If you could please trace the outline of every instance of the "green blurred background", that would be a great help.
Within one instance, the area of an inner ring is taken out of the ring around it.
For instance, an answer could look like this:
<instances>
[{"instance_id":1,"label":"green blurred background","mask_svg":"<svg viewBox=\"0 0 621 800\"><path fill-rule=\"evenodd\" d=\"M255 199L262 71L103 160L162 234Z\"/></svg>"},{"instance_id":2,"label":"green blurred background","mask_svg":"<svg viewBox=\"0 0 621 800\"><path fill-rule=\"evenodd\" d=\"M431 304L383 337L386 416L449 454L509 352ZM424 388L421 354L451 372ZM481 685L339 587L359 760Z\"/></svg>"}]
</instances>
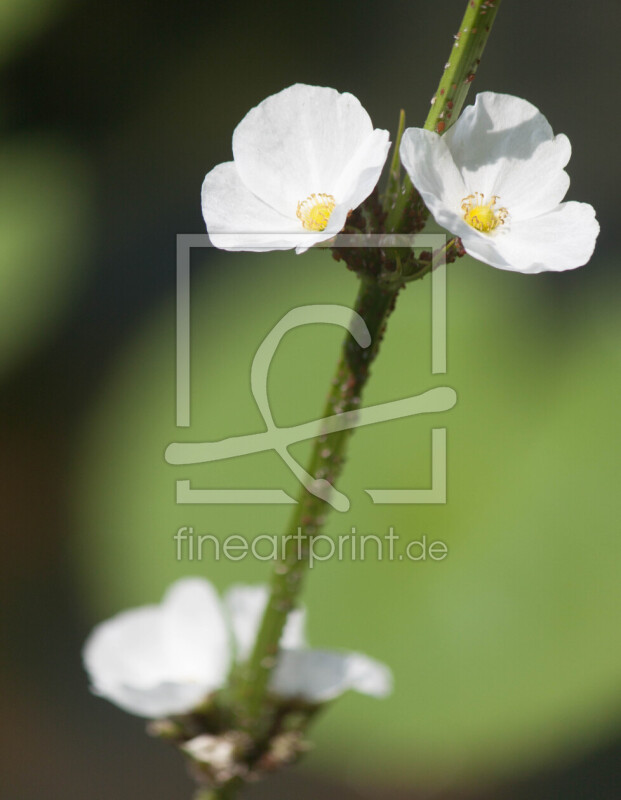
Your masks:
<instances>
[{"instance_id":1,"label":"green blurred background","mask_svg":"<svg viewBox=\"0 0 621 800\"><path fill-rule=\"evenodd\" d=\"M293 477L274 453L189 468L168 467L162 453L170 441L217 439L262 429L249 389L249 366L261 338L287 310L304 303L352 302L356 280L325 253L254 255L198 251L192 259L193 428L175 429L175 234L203 232L198 192L205 172L230 156L231 130L253 104L296 81L334 86L357 95L378 126L392 129L402 105L412 125L422 123L463 10L463 0L367 3L348 0L329 6L151 0L92 2L3 0L0 8L0 367L2 414L2 658L0 665L2 796L8 800L190 797L190 784L175 753L144 736L142 722L89 695L79 647L93 624L124 607L158 600L168 582L185 574L204 574L219 585L266 579L265 562L177 563L172 535L185 524L199 533L256 535L286 531L287 507L176 506L175 479L188 477L196 487L268 486L296 493ZM570 198L593 203L603 227L593 262L573 273L532 277L504 273L466 259L448 268L448 373L430 375L429 284L412 285L401 295L364 403L381 403L444 384L456 388L459 403L447 414L407 419L357 431L341 487L353 501L350 513L330 516L329 533L385 533L389 525L404 539L442 539L450 549L442 563L328 562L313 570L307 589L312 645L362 650L393 666L397 690L387 702L350 695L327 712L314 731L317 747L302 766L253 789L251 796L474 800L606 800L621 797L621 695L619 479L621 328L617 306L619 279L614 236L620 166L617 150L618 3L505 1L474 87L527 96L573 144ZM341 332L324 326L292 332L279 349L270 374L270 395L277 424L291 426L318 416L335 360ZM448 430L448 504L441 506L373 507L363 488L429 486L431 425ZM308 444L291 449L303 461Z\"/></svg>"}]
</instances>

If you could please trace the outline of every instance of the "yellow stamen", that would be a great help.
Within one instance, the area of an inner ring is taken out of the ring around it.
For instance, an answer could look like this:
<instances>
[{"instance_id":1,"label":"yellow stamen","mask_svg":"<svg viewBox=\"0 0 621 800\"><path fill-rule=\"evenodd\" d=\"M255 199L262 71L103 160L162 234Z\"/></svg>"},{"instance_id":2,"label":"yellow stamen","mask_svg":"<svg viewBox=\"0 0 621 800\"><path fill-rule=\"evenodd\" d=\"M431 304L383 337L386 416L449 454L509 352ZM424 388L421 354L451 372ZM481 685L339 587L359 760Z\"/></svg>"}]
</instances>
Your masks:
<instances>
[{"instance_id":1,"label":"yellow stamen","mask_svg":"<svg viewBox=\"0 0 621 800\"><path fill-rule=\"evenodd\" d=\"M464 213L464 220L472 227L481 232L488 233L503 224L508 214L507 208L502 207L496 208L496 204L499 199L498 195L493 195L488 203L484 203L484 196L480 191L463 198L461 208Z\"/></svg>"},{"instance_id":2,"label":"yellow stamen","mask_svg":"<svg viewBox=\"0 0 621 800\"><path fill-rule=\"evenodd\" d=\"M336 203L332 195L323 193L317 194L313 193L304 200L298 203L296 214L305 229L312 231L323 231L327 226L331 215Z\"/></svg>"}]
</instances>

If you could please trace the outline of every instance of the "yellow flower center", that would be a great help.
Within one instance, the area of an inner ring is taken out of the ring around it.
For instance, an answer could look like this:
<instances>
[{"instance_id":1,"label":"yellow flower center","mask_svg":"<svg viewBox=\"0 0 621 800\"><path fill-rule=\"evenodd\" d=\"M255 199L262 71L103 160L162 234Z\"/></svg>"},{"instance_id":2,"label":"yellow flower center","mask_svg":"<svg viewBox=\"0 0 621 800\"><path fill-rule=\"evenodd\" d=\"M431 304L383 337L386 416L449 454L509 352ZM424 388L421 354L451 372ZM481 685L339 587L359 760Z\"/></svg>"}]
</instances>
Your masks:
<instances>
[{"instance_id":1,"label":"yellow flower center","mask_svg":"<svg viewBox=\"0 0 621 800\"><path fill-rule=\"evenodd\" d=\"M495 207L500 197L493 195L488 203L484 203L484 194L477 192L466 197L462 201L461 209L464 213L464 220L472 227L481 232L488 233L503 224L508 214L507 208L501 207Z\"/></svg>"},{"instance_id":2,"label":"yellow flower center","mask_svg":"<svg viewBox=\"0 0 621 800\"><path fill-rule=\"evenodd\" d=\"M331 215L336 203L332 195L323 193L317 194L313 193L304 200L298 203L296 215L300 220L304 228L311 231L324 231L328 224Z\"/></svg>"}]
</instances>

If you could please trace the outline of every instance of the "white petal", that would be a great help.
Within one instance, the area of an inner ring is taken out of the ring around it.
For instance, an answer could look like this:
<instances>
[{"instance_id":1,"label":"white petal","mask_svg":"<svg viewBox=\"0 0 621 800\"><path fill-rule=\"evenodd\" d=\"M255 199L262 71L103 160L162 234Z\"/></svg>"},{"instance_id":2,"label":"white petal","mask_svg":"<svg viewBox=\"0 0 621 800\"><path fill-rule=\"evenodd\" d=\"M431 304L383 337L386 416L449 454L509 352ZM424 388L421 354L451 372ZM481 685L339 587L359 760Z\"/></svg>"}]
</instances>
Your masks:
<instances>
[{"instance_id":1,"label":"white petal","mask_svg":"<svg viewBox=\"0 0 621 800\"><path fill-rule=\"evenodd\" d=\"M400 150L401 160L411 179L437 223L458 235L461 228L458 213L462 200L468 192L443 137L433 132L418 128L408 128L403 135Z\"/></svg>"},{"instance_id":2,"label":"white petal","mask_svg":"<svg viewBox=\"0 0 621 800\"><path fill-rule=\"evenodd\" d=\"M306 610L303 606L292 611L288 616L284 630L280 640L280 646L283 648L289 648L293 649L305 647L307 643L306 640Z\"/></svg>"},{"instance_id":3,"label":"white petal","mask_svg":"<svg viewBox=\"0 0 621 800\"><path fill-rule=\"evenodd\" d=\"M346 205L350 211L356 208L371 194L379 179L390 147L389 135L388 131L376 129L369 135L353 154L345 166L336 183L334 190L334 195L338 202Z\"/></svg>"},{"instance_id":4,"label":"white petal","mask_svg":"<svg viewBox=\"0 0 621 800\"><path fill-rule=\"evenodd\" d=\"M180 579L169 588L162 603L163 625L166 645L170 653L171 677L180 682L200 683L208 692L223 686L229 669L231 660L230 636L220 600L214 588L208 581L198 578Z\"/></svg>"},{"instance_id":5,"label":"white petal","mask_svg":"<svg viewBox=\"0 0 621 800\"><path fill-rule=\"evenodd\" d=\"M570 182L569 176L563 168L569 160L571 153L571 146L567 137L561 133L554 138L539 145L530 158L525 160L508 157L497 161L495 165L496 173L493 190L487 199L494 195L498 196L497 205L507 209L512 222L539 216L557 207L566 195ZM469 193L477 191L474 185L476 179L469 178Z\"/></svg>"},{"instance_id":6,"label":"white petal","mask_svg":"<svg viewBox=\"0 0 621 800\"><path fill-rule=\"evenodd\" d=\"M250 111L236 128L233 137L233 154L242 182L257 196L288 217L295 218L298 203L314 193L335 194L339 177L352 157L374 130L369 115L353 95L328 88L296 84L266 99Z\"/></svg>"},{"instance_id":7,"label":"white petal","mask_svg":"<svg viewBox=\"0 0 621 800\"><path fill-rule=\"evenodd\" d=\"M209 582L188 578L173 585L160 606L147 606L123 612L97 626L88 638L83 651L84 662L91 681L93 691L132 713L148 717L188 712L213 690L221 686L227 674L230 656L228 638L218 600Z\"/></svg>"},{"instance_id":8,"label":"white petal","mask_svg":"<svg viewBox=\"0 0 621 800\"><path fill-rule=\"evenodd\" d=\"M122 684L116 685L104 690L93 687L93 693L110 701L126 712L139 716L152 719L191 712L203 702L206 697L206 693L203 686L196 684L162 683L143 690Z\"/></svg>"},{"instance_id":9,"label":"white petal","mask_svg":"<svg viewBox=\"0 0 621 800\"><path fill-rule=\"evenodd\" d=\"M236 645L236 657L238 661L245 661L251 654L268 598L268 587L263 585L256 586L234 585L226 593L224 597L224 603L229 615L230 622ZM303 647L305 643L305 609L301 608L295 610L289 614L281 640L281 646L290 648Z\"/></svg>"},{"instance_id":10,"label":"white petal","mask_svg":"<svg viewBox=\"0 0 621 800\"><path fill-rule=\"evenodd\" d=\"M228 614L236 649L236 660L245 661L251 653L268 597L268 590L266 586L252 586L234 585L227 590L223 598L224 604Z\"/></svg>"},{"instance_id":11,"label":"white petal","mask_svg":"<svg viewBox=\"0 0 621 800\"><path fill-rule=\"evenodd\" d=\"M147 717L153 717L186 712L199 703L207 693L202 684L182 683L169 680L169 655L165 643L160 608L153 606L126 611L97 626L88 638L83 651L84 663L90 678L92 691L131 713Z\"/></svg>"},{"instance_id":12,"label":"white petal","mask_svg":"<svg viewBox=\"0 0 621 800\"><path fill-rule=\"evenodd\" d=\"M286 698L299 698L309 702L317 703L329 701L350 689L376 697L383 697L390 693L392 686L392 676L388 667L364 655L356 653L340 653L335 651L307 650L282 650L272 677L271 688L274 693Z\"/></svg>"},{"instance_id":13,"label":"white petal","mask_svg":"<svg viewBox=\"0 0 621 800\"><path fill-rule=\"evenodd\" d=\"M553 138L553 131L544 115L531 103L522 98L513 95L490 92L483 92L476 95L475 103L466 107L457 121L447 132L444 137L459 167L464 167L472 171L477 168L479 163L504 157L508 152L517 157L528 158L540 143Z\"/></svg>"},{"instance_id":14,"label":"white petal","mask_svg":"<svg viewBox=\"0 0 621 800\"><path fill-rule=\"evenodd\" d=\"M462 232L459 234L466 253L480 261L502 269L510 269L509 265L503 257L499 254L498 244L501 237L507 235L508 230L504 228L491 235L487 235L479 232L462 221L463 225Z\"/></svg>"},{"instance_id":15,"label":"white petal","mask_svg":"<svg viewBox=\"0 0 621 800\"><path fill-rule=\"evenodd\" d=\"M499 198L499 204L506 207L514 220L537 216L557 206L565 196L569 185L569 178L562 168L568 163L571 153L570 141L562 134L555 137L547 120L531 103L515 96L487 92L478 94L474 105L466 108L458 121L443 137L468 188L468 193L481 192L487 200L496 194Z\"/></svg>"},{"instance_id":16,"label":"white petal","mask_svg":"<svg viewBox=\"0 0 621 800\"><path fill-rule=\"evenodd\" d=\"M453 156L455 162L471 191L479 191L485 195L500 194L497 178L504 169L503 160L508 158L515 161L528 161L541 144L553 139L553 132L546 119L535 106L522 98L490 92L485 92L477 95L474 105L467 107L455 124L443 137Z\"/></svg>"},{"instance_id":17,"label":"white petal","mask_svg":"<svg viewBox=\"0 0 621 800\"><path fill-rule=\"evenodd\" d=\"M532 274L544 271L562 271L579 267L587 263L593 252L599 229L594 210L589 204L571 201L562 204L552 211L534 219L512 223L505 235L495 238L496 260L483 259L494 266L509 270Z\"/></svg>"},{"instance_id":18,"label":"white petal","mask_svg":"<svg viewBox=\"0 0 621 800\"><path fill-rule=\"evenodd\" d=\"M113 685L126 681L144 687L152 686L158 682L167 665L160 611L159 606L146 606L125 611L96 626L89 636L84 646L83 655L86 668L95 687Z\"/></svg>"},{"instance_id":19,"label":"white petal","mask_svg":"<svg viewBox=\"0 0 621 800\"><path fill-rule=\"evenodd\" d=\"M203 215L213 246L228 250L248 250L253 251L291 249L299 245L307 247L318 241L330 238L333 234L315 234L305 231L299 219L285 217L254 195L242 182L233 161L216 166L204 179L201 196Z\"/></svg>"}]
</instances>

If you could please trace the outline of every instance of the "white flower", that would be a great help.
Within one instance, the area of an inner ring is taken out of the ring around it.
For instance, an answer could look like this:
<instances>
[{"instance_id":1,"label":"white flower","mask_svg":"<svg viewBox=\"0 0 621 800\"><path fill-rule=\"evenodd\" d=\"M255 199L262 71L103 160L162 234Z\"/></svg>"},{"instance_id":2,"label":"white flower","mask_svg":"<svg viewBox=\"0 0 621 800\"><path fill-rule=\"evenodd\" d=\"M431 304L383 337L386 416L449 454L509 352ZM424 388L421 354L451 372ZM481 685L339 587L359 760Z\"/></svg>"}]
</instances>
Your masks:
<instances>
[{"instance_id":1,"label":"white flower","mask_svg":"<svg viewBox=\"0 0 621 800\"><path fill-rule=\"evenodd\" d=\"M569 161L571 150L569 141L563 133L555 136L545 117L529 102L513 96L486 92L478 95L474 105L466 108L453 127L442 136L424 129L412 128L405 130L400 150L401 160L437 223L461 238L467 253L495 267L527 273L573 269L586 263L592 254L599 228L593 207L584 203L562 201L569 187L569 177L563 168Z\"/></svg>"},{"instance_id":2,"label":"white flower","mask_svg":"<svg viewBox=\"0 0 621 800\"><path fill-rule=\"evenodd\" d=\"M227 591L222 604L209 581L197 578L177 580L167 591L160 605L147 606L123 612L95 627L84 647L83 656L93 692L111 701L128 712L151 718L190 712L202 703L210 694L223 686L234 660L244 661L250 654L268 597L266 587L236 586ZM281 640L281 649L271 683L272 693L284 698L298 698L313 703L325 702L350 689L378 697L388 695L393 681L387 667L361 654L314 650L306 648L304 611L298 610L290 615Z\"/></svg>"},{"instance_id":3,"label":"white flower","mask_svg":"<svg viewBox=\"0 0 621 800\"><path fill-rule=\"evenodd\" d=\"M194 579L177 581L169 589L160 605L151 605L125 611L97 626L87 640L83 653L85 666L90 677L93 692L110 700L128 712L151 718L186 712L197 706L211 692L219 688L227 676L230 664L229 635L217 594L208 582Z\"/></svg>"},{"instance_id":4,"label":"white flower","mask_svg":"<svg viewBox=\"0 0 621 800\"><path fill-rule=\"evenodd\" d=\"M390 144L388 131L374 129L369 115L353 95L328 88L296 84L264 100L248 112L233 133L233 161L220 164L207 174L202 187L202 211L212 243L217 247L229 250L274 250L295 248L299 254L316 243L331 238L343 228L348 212L361 204L373 190L379 178Z\"/></svg>"}]
</instances>

